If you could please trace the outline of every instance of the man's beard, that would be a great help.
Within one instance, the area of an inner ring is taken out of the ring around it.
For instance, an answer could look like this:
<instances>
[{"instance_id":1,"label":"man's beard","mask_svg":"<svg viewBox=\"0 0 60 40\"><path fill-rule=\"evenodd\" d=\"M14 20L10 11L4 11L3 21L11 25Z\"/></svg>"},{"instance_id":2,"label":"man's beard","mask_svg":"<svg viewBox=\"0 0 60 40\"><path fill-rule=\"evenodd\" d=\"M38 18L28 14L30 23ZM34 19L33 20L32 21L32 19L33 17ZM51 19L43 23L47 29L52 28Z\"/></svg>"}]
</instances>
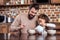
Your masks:
<instances>
[{"instance_id":1,"label":"man's beard","mask_svg":"<svg viewBox=\"0 0 60 40\"><path fill-rule=\"evenodd\" d=\"M33 16L32 14L28 14L28 19L31 20L35 17L35 15Z\"/></svg>"}]
</instances>

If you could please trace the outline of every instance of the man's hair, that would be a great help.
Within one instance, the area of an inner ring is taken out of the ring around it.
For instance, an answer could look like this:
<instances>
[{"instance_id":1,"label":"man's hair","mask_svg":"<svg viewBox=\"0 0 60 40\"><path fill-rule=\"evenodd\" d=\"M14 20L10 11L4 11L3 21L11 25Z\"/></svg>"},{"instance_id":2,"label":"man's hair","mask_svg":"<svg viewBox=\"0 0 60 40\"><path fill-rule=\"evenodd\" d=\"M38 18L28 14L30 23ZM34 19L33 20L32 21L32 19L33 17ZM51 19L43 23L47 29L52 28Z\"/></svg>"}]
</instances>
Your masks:
<instances>
[{"instance_id":1,"label":"man's hair","mask_svg":"<svg viewBox=\"0 0 60 40\"><path fill-rule=\"evenodd\" d=\"M39 10L39 4L31 4L29 8L29 9L34 8L37 10Z\"/></svg>"},{"instance_id":2,"label":"man's hair","mask_svg":"<svg viewBox=\"0 0 60 40\"><path fill-rule=\"evenodd\" d=\"M47 15L43 14L41 14L38 16L38 20L40 18L45 20L47 24L48 22L49 24L49 19Z\"/></svg>"}]
</instances>

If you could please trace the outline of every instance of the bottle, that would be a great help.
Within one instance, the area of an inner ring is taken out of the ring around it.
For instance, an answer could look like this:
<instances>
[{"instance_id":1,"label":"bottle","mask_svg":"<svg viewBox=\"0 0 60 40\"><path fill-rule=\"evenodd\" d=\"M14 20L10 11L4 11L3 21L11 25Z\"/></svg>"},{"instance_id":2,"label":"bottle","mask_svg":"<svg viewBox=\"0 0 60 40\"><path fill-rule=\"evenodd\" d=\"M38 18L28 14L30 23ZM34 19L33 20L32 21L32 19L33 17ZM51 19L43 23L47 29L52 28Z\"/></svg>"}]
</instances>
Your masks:
<instances>
[{"instance_id":1,"label":"bottle","mask_svg":"<svg viewBox=\"0 0 60 40\"><path fill-rule=\"evenodd\" d=\"M60 22L60 13L58 16L58 22Z\"/></svg>"},{"instance_id":2,"label":"bottle","mask_svg":"<svg viewBox=\"0 0 60 40\"><path fill-rule=\"evenodd\" d=\"M11 22L11 18L9 14L8 20L9 24Z\"/></svg>"},{"instance_id":3,"label":"bottle","mask_svg":"<svg viewBox=\"0 0 60 40\"><path fill-rule=\"evenodd\" d=\"M21 0L21 4L24 4L24 0Z\"/></svg>"}]
</instances>

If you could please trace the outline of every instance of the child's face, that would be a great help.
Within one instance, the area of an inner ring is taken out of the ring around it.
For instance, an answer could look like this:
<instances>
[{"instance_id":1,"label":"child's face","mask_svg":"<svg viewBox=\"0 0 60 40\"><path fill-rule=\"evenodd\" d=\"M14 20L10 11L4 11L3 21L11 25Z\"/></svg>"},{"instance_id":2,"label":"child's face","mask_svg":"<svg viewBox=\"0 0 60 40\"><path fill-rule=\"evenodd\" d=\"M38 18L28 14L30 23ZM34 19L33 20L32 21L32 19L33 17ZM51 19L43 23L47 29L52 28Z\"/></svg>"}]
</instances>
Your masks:
<instances>
[{"instance_id":1,"label":"child's face","mask_svg":"<svg viewBox=\"0 0 60 40\"><path fill-rule=\"evenodd\" d=\"M39 17L38 22L40 25L44 25L45 24L45 20L41 18L40 19Z\"/></svg>"}]
</instances>

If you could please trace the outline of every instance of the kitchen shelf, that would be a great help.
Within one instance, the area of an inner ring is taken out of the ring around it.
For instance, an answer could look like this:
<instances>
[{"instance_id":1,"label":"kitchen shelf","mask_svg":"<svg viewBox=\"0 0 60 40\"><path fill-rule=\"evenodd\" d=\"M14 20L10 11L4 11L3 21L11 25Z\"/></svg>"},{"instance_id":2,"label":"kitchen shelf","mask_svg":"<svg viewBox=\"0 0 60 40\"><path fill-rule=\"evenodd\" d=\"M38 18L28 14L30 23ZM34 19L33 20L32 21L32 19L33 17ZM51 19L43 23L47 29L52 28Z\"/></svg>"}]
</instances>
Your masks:
<instances>
[{"instance_id":1,"label":"kitchen shelf","mask_svg":"<svg viewBox=\"0 0 60 40\"><path fill-rule=\"evenodd\" d=\"M60 23L60 22L57 21L55 22L50 21L50 23Z\"/></svg>"},{"instance_id":2,"label":"kitchen shelf","mask_svg":"<svg viewBox=\"0 0 60 40\"><path fill-rule=\"evenodd\" d=\"M31 4L21 4L19 5L0 5L0 7L14 7L25 6L29 6Z\"/></svg>"}]
</instances>

